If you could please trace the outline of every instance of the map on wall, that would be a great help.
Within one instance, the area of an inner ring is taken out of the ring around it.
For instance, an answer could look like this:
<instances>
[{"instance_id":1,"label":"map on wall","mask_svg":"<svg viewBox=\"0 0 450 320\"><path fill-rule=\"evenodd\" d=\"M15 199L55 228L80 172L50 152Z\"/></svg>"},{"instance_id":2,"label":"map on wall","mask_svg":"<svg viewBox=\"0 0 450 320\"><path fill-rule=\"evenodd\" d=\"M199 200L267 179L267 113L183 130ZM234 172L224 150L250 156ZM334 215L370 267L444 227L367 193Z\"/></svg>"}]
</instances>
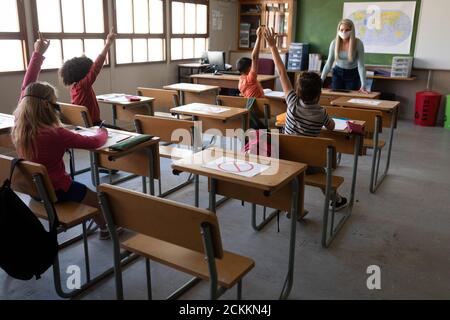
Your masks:
<instances>
[{"instance_id":1,"label":"map on wall","mask_svg":"<svg viewBox=\"0 0 450 320\"><path fill-rule=\"evenodd\" d=\"M344 10L343 14L344 18L351 19L355 25L356 36L362 40L365 48L365 52L370 53L397 54L409 54L410 52L414 24L414 20L416 1L407 1L399 2L350 2L344 3Z\"/></svg>"}]
</instances>

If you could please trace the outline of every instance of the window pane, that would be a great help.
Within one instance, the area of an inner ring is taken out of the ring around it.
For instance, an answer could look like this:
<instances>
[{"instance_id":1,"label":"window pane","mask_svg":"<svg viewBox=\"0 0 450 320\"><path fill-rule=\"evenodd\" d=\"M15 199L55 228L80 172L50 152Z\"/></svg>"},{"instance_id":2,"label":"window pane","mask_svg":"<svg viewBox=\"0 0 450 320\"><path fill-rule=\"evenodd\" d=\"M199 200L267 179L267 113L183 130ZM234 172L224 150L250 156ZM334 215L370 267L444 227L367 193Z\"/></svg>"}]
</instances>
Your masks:
<instances>
[{"instance_id":1,"label":"window pane","mask_svg":"<svg viewBox=\"0 0 450 320\"><path fill-rule=\"evenodd\" d=\"M95 61L95 60L99 54L100 54L103 49L105 43L103 39L87 39L83 42L85 43L85 47L84 54L91 59Z\"/></svg>"},{"instance_id":2,"label":"window pane","mask_svg":"<svg viewBox=\"0 0 450 320\"><path fill-rule=\"evenodd\" d=\"M172 33L176 34L180 34L184 33L184 3L178 2L172 2Z\"/></svg>"},{"instance_id":3,"label":"window pane","mask_svg":"<svg viewBox=\"0 0 450 320\"><path fill-rule=\"evenodd\" d=\"M133 14L132 1L130 0L116 0L116 6L117 28L117 32L120 33L133 33L133 19L132 21Z\"/></svg>"},{"instance_id":4,"label":"window pane","mask_svg":"<svg viewBox=\"0 0 450 320\"><path fill-rule=\"evenodd\" d=\"M162 34L164 32L163 17L164 19L163 5L163 1L159 0L150 0L150 33L158 33Z\"/></svg>"},{"instance_id":5,"label":"window pane","mask_svg":"<svg viewBox=\"0 0 450 320\"><path fill-rule=\"evenodd\" d=\"M192 38L186 38L184 39L183 40L183 59L190 59L194 57L194 39Z\"/></svg>"},{"instance_id":6,"label":"window pane","mask_svg":"<svg viewBox=\"0 0 450 320\"><path fill-rule=\"evenodd\" d=\"M177 60L182 59L183 55L182 54L183 48L183 44L182 39L177 38L177 39L172 38L171 41L171 60Z\"/></svg>"},{"instance_id":7,"label":"window pane","mask_svg":"<svg viewBox=\"0 0 450 320\"><path fill-rule=\"evenodd\" d=\"M147 47L148 49L147 39L133 39L133 62L144 62L148 61L148 60Z\"/></svg>"},{"instance_id":8,"label":"window pane","mask_svg":"<svg viewBox=\"0 0 450 320\"><path fill-rule=\"evenodd\" d=\"M73 58L74 57L78 57L83 55L83 44L81 39L65 39L64 38L63 43L64 61L66 61Z\"/></svg>"},{"instance_id":9,"label":"window pane","mask_svg":"<svg viewBox=\"0 0 450 320\"><path fill-rule=\"evenodd\" d=\"M80 0L62 0L61 3L62 4L63 22L64 32L75 33L80 33L84 32L83 14L82 1ZM48 15L47 19L51 19L52 17Z\"/></svg>"},{"instance_id":10,"label":"window pane","mask_svg":"<svg viewBox=\"0 0 450 320\"><path fill-rule=\"evenodd\" d=\"M86 33L104 33L104 21L103 0L87 0L89 1L84 1L85 15Z\"/></svg>"},{"instance_id":11,"label":"window pane","mask_svg":"<svg viewBox=\"0 0 450 320\"><path fill-rule=\"evenodd\" d=\"M195 50L194 57L197 58L201 58L203 54L206 50L206 42L204 38L196 38L195 41Z\"/></svg>"},{"instance_id":12,"label":"window pane","mask_svg":"<svg viewBox=\"0 0 450 320\"><path fill-rule=\"evenodd\" d=\"M134 29L135 33L148 33L149 31L149 19L148 0L134 0Z\"/></svg>"},{"instance_id":13,"label":"window pane","mask_svg":"<svg viewBox=\"0 0 450 320\"><path fill-rule=\"evenodd\" d=\"M196 5L192 3L185 3L185 28L184 30L186 34L194 34L196 31L196 22L195 24L196 18Z\"/></svg>"},{"instance_id":14,"label":"window pane","mask_svg":"<svg viewBox=\"0 0 450 320\"><path fill-rule=\"evenodd\" d=\"M23 57L22 44L20 40L0 40L0 47L2 48L0 51L0 72L11 71L19 71L24 70L24 64Z\"/></svg>"},{"instance_id":15,"label":"window pane","mask_svg":"<svg viewBox=\"0 0 450 320\"><path fill-rule=\"evenodd\" d=\"M131 39L116 39L116 60L118 64L128 63L132 63L132 44Z\"/></svg>"},{"instance_id":16,"label":"window pane","mask_svg":"<svg viewBox=\"0 0 450 320\"><path fill-rule=\"evenodd\" d=\"M199 34L206 34L207 32L207 16L208 18L207 6L205 5L197 5L197 14L196 18L197 24L197 28L196 32Z\"/></svg>"},{"instance_id":17,"label":"window pane","mask_svg":"<svg viewBox=\"0 0 450 320\"><path fill-rule=\"evenodd\" d=\"M162 39L148 39L148 41L149 61L163 61L164 59L164 40Z\"/></svg>"},{"instance_id":18,"label":"window pane","mask_svg":"<svg viewBox=\"0 0 450 320\"><path fill-rule=\"evenodd\" d=\"M17 0L2 0L0 4L0 32L19 32L20 30L18 15Z\"/></svg>"},{"instance_id":19,"label":"window pane","mask_svg":"<svg viewBox=\"0 0 450 320\"><path fill-rule=\"evenodd\" d=\"M40 32L62 32L61 22L60 15L60 9L59 0L36 0L38 17L39 27Z\"/></svg>"},{"instance_id":20,"label":"window pane","mask_svg":"<svg viewBox=\"0 0 450 320\"><path fill-rule=\"evenodd\" d=\"M51 44L48 49L45 55L46 57L43 64L43 69L53 69L60 68L62 65L62 56L61 45L61 41L59 40L51 39Z\"/></svg>"}]
</instances>

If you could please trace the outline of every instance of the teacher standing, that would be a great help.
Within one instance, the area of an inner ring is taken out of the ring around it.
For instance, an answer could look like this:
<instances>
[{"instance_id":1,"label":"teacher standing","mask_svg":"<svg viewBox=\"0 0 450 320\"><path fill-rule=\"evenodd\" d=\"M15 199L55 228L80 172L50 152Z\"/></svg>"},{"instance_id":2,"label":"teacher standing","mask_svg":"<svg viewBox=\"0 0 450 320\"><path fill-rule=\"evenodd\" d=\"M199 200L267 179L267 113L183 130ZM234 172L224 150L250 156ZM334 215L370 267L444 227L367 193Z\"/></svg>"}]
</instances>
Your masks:
<instances>
[{"instance_id":1,"label":"teacher standing","mask_svg":"<svg viewBox=\"0 0 450 320\"><path fill-rule=\"evenodd\" d=\"M353 22L348 19L343 19L338 25L336 39L332 41L330 45L328 59L322 73L322 81L325 81L326 78L334 63L335 63L332 74L332 89L358 90L361 92L368 93L365 88L366 78L366 73L364 61L364 46L362 41L355 36L355 27Z\"/></svg>"}]
</instances>

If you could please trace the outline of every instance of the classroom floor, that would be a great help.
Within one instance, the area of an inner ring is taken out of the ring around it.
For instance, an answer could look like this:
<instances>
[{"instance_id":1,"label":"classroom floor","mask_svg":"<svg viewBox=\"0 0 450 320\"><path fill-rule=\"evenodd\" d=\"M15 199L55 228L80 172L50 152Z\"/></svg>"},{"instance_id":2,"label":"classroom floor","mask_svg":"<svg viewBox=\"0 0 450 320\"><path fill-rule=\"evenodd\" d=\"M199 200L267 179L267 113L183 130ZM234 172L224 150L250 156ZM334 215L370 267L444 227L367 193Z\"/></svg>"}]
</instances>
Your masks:
<instances>
[{"instance_id":1,"label":"classroom floor","mask_svg":"<svg viewBox=\"0 0 450 320\"><path fill-rule=\"evenodd\" d=\"M320 190L307 187L305 197L306 207L310 212L304 223L298 223L296 245L294 285L289 299L450 299L450 200L450 132L441 128L430 128L416 127L409 121L401 121L395 137L390 174L375 195L368 193L371 156L360 157L355 208L351 217L329 249L323 249L320 244L323 197ZM280 219L280 233L277 233L276 219L258 234L251 227L249 204L242 208L240 201L227 201L218 211L224 249L252 257L257 265L243 280L243 299L278 299L287 269L287 256L289 232L289 221L284 215ZM53 287L52 273L50 268L41 280L24 282L13 280L0 270L0 299L58 299ZM154 299L163 299L190 278L186 275L153 262L152 274ZM125 299L146 299L145 266L142 259L127 268L124 274ZM111 241L99 241L95 236L90 238L91 264L94 273L112 265ZM110 278L80 298L85 299L115 299L114 279ZM62 272L72 263L83 267L83 254L81 243L61 252ZM367 277L366 270L369 265L378 265L381 269L381 290L369 291L366 285ZM350 184L352 157L345 156L336 174L346 177L344 192L348 191ZM200 283L182 299L209 299L209 287L207 283ZM193 204L193 187L190 186L168 198L188 204ZM165 188L183 179L172 176L168 160L162 163ZM206 182L202 179L201 192L201 207L207 207ZM140 191L140 178L123 185ZM235 299L235 289L225 294L221 299ZM87 157L83 156L77 163L81 166L85 166ZM79 177L81 181L89 183L89 175Z\"/></svg>"}]
</instances>

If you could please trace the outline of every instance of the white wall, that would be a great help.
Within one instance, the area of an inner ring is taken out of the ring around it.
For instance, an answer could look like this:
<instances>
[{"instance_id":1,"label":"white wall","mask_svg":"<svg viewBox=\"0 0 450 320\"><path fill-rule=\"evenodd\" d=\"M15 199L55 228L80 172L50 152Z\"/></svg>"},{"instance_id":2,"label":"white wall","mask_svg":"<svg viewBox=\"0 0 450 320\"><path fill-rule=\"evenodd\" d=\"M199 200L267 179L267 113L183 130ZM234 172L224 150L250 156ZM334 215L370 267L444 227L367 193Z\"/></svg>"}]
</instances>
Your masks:
<instances>
[{"instance_id":1,"label":"white wall","mask_svg":"<svg viewBox=\"0 0 450 320\"><path fill-rule=\"evenodd\" d=\"M135 93L137 86L143 86L160 88L165 85L177 82L177 66L178 62L165 62L140 65L117 66L105 67L102 71L94 86L94 88L97 94L116 92ZM210 0L210 11L214 9L223 12L223 26L222 30L212 30L212 19L210 19L210 50L232 50L236 48L237 26L237 1ZM0 112L7 113L11 113L15 109L20 92L20 86L25 72L20 73L0 74L0 95L1 99ZM48 82L56 86L58 91L59 101L70 102L69 90L60 83L56 71L42 71L39 80ZM31 13L29 1L25 1L25 8L29 27L31 25ZM109 120L111 116L110 108L105 108L101 107L102 118ZM28 36L30 47L29 49L32 53L32 29L28 27ZM112 0L109 0L110 4L110 21L112 18ZM114 55L111 60L114 61Z\"/></svg>"}]
</instances>

